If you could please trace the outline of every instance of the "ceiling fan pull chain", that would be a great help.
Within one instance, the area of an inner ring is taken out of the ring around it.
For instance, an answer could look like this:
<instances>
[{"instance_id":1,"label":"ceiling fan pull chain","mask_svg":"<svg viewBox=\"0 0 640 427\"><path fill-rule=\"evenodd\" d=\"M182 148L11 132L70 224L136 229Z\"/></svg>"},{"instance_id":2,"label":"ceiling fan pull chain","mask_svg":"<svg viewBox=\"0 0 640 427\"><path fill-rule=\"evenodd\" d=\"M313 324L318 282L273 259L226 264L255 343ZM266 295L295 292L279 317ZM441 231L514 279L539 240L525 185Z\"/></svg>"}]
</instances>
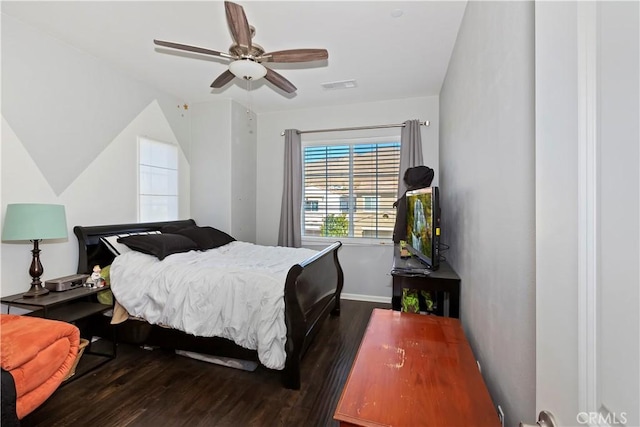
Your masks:
<instances>
[{"instance_id":1,"label":"ceiling fan pull chain","mask_svg":"<svg viewBox=\"0 0 640 427\"><path fill-rule=\"evenodd\" d=\"M250 122L252 119L252 100L251 93L252 85L252 81L251 79L247 79L247 103L248 101L247 114L248 115Z\"/></svg>"}]
</instances>

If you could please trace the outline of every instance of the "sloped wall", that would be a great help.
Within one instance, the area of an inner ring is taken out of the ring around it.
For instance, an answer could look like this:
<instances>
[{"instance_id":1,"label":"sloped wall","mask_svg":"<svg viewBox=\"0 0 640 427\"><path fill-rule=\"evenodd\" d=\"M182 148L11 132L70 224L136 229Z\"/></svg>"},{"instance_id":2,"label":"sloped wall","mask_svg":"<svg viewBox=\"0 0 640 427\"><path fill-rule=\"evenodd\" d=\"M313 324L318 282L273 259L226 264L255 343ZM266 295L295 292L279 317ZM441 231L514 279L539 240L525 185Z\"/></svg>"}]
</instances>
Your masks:
<instances>
[{"instance_id":1,"label":"sloped wall","mask_svg":"<svg viewBox=\"0 0 640 427\"><path fill-rule=\"evenodd\" d=\"M181 108L182 101L130 78L101 62L7 16L2 14L2 170L2 215L8 203L61 203L66 207L69 238L62 242L43 242L41 257L44 268L43 280L75 273L77 265L77 243L72 231L73 226L137 221L137 136L143 136L177 144L181 147L180 165L180 217L190 217L189 123L187 111ZM30 245L26 243L2 243L2 261L0 291L3 296L26 291L31 280L28 271L31 260Z\"/></svg>"}]
</instances>

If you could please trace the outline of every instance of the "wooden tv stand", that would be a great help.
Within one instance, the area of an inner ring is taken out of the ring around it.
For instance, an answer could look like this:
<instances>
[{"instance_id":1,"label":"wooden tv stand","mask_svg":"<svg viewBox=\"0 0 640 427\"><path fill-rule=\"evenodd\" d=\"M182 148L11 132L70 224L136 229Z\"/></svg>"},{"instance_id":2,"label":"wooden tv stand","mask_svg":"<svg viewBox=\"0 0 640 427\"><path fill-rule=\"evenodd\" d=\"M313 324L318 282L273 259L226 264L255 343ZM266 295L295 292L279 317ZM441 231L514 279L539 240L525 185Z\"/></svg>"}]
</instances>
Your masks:
<instances>
[{"instance_id":1,"label":"wooden tv stand","mask_svg":"<svg viewBox=\"0 0 640 427\"><path fill-rule=\"evenodd\" d=\"M395 244L393 266L391 273L393 286L392 305L393 310L401 310L402 289L406 288L437 292L438 309L435 314L458 318L460 317L460 285L461 279L446 261L441 261L438 269L430 272L416 257L401 258L399 246Z\"/></svg>"},{"instance_id":2,"label":"wooden tv stand","mask_svg":"<svg viewBox=\"0 0 640 427\"><path fill-rule=\"evenodd\" d=\"M458 319L436 316L405 313L390 310L374 309L367 328L333 417L343 426L500 426L498 416Z\"/></svg>"}]
</instances>

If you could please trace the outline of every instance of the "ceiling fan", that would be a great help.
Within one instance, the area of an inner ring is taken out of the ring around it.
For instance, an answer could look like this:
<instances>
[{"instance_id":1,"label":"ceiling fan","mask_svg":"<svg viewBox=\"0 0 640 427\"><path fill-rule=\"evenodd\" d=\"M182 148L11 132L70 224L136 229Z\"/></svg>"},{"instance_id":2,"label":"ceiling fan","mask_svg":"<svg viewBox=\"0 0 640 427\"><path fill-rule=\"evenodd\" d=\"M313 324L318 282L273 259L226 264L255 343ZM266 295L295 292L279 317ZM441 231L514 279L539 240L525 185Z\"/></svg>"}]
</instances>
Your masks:
<instances>
[{"instance_id":1,"label":"ceiling fan","mask_svg":"<svg viewBox=\"0 0 640 427\"><path fill-rule=\"evenodd\" d=\"M209 49L154 39L155 44L160 46L208 55L218 56L233 60L229 65L229 69L225 71L215 79L211 85L212 88L221 88L230 82L235 77L251 81L259 79L263 77L270 82L287 93L294 93L297 88L288 80L280 74L266 67L261 63L293 63L323 60L328 59L328 53L326 49L297 49L277 51L266 53L262 47L252 42L252 38L255 34L255 28L249 25L242 6L225 0L226 17L232 37L235 43L230 47L228 53L221 52Z\"/></svg>"}]
</instances>

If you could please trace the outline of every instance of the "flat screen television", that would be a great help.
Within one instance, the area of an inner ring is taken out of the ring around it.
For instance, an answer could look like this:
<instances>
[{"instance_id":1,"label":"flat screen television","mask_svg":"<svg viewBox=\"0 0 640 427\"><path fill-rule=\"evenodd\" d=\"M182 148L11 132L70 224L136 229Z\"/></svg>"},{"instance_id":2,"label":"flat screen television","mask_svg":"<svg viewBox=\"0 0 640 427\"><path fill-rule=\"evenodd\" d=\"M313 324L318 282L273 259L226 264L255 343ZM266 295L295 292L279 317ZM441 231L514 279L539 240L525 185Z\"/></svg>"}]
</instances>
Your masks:
<instances>
[{"instance_id":1,"label":"flat screen television","mask_svg":"<svg viewBox=\"0 0 640 427\"><path fill-rule=\"evenodd\" d=\"M406 192L407 214L407 249L424 264L428 269L436 270L439 266L440 222L439 191L438 187L428 187L419 189Z\"/></svg>"}]
</instances>

